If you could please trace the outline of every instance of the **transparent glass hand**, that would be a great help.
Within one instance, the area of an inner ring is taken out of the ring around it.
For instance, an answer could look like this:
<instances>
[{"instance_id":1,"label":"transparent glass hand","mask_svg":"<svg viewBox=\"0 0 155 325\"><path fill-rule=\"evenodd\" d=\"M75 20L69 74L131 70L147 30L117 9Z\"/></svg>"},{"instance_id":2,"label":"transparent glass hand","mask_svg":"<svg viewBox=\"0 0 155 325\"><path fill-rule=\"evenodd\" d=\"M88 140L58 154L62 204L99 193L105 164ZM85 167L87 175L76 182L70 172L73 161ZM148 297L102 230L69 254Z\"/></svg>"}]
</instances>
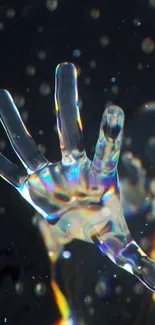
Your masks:
<instances>
[{"instance_id":1,"label":"transparent glass hand","mask_svg":"<svg viewBox=\"0 0 155 325\"><path fill-rule=\"evenodd\" d=\"M57 121L57 125L62 155L62 160L54 164L50 162L39 152L37 147L22 121L18 111L9 93L4 90L0 90L0 114L1 120L14 150L25 167L25 174L21 174L20 169L1 154L0 159L0 168L1 176L16 188L21 195L54 227L58 236L70 239L77 238L88 242L92 242L117 265L127 271L139 278L149 289L155 291L155 263L144 253L131 236L123 214L120 198L120 191L117 167L121 144L124 121L124 112L117 106L111 106L106 109L102 118L98 140L93 161L90 161L86 154L83 144L82 124L80 118L78 103L77 82L77 73L73 64L69 63L62 63L57 67L56 72L55 98Z\"/></svg>"}]
</instances>

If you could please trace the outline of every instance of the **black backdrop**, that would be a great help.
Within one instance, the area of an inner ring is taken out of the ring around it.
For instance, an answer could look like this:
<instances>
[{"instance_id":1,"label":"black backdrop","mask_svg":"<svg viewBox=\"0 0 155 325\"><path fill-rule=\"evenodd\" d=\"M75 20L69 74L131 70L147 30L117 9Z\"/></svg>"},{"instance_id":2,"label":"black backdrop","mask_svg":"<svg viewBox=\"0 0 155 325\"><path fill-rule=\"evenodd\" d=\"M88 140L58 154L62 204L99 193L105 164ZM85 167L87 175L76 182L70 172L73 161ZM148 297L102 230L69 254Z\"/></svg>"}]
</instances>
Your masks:
<instances>
[{"instance_id":1,"label":"black backdrop","mask_svg":"<svg viewBox=\"0 0 155 325\"><path fill-rule=\"evenodd\" d=\"M63 61L70 61L76 64L80 72L78 81L80 101L82 108L82 116L84 127L85 144L89 157L91 157L98 134L100 119L106 103L110 101L123 107L126 116L125 135L132 140L130 150L136 153L144 162L149 172L153 175L154 169L153 162L148 160L145 154L145 147L149 137L154 135L154 119L142 116L140 106L147 102L155 100L155 53L154 49L155 33L155 2L147 0L99 0L92 1L82 0L58 0L57 7L52 9L52 1L48 1L48 9L45 0L28 1L6 1L0 1L0 88L8 89L12 95L29 130L35 140L46 153L47 158L53 161L60 159L59 144L55 130L54 91L54 76L56 65ZM0 324L17 325L35 324L40 325L48 325L52 323L52 318L55 311L50 290L45 293L41 298L34 293L35 284L40 281L49 284L49 264L41 237L31 222L34 211L27 203L22 200L11 186L0 179ZM65 292L67 286L72 305L77 314L79 324L102 324L111 325L117 322L121 325L133 324L154 324L154 308L152 302L152 295L146 288L138 287L137 280L112 264L107 258L103 258L93 246L79 242L75 242L67 247L72 253L72 258L66 261L62 257L58 266L58 277ZM150 236L153 231L153 222L143 232L145 216L139 215L127 221L137 241ZM5 134L1 126L0 135L0 148L5 155L15 162L17 160L11 149ZM99 294L99 290L95 291L96 284L106 278L107 291L105 295ZM23 282L23 290L21 294L15 290L15 286L18 281Z\"/></svg>"}]
</instances>

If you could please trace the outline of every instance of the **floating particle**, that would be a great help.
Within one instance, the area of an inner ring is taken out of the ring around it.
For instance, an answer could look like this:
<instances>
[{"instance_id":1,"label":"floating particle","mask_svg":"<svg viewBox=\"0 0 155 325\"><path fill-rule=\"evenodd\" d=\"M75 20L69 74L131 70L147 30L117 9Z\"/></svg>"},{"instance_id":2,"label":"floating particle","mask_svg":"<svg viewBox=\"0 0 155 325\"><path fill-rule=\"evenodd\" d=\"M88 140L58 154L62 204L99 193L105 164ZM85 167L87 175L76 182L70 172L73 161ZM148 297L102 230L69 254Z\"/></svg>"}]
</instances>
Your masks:
<instances>
[{"instance_id":1,"label":"floating particle","mask_svg":"<svg viewBox=\"0 0 155 325\"><path fill-rule=\"evenodd\" d=\"M96 69L96 61L94 60L90 60L89 63L90 68L92 69Z\"/></svg>"},{"instance_id":2,"label":"floating particle","mask_svg":"<svg viewBox=\"0 0 155 325\"><path fill-rule=\"evenodd\" d=\"M51 93L51 88L49 84L50 83L44 82L43 81L40 85L39 90L41 95L47 96L48 95Z\"/></svg>"},{"instance_id":3,"label":"floating particle","mask_svg":"<svg viewBox=\"0 0 155 325\"><path fill-rule=\"evenodd\" d=\"M43 26L39 25L41 26L38 26L38 31L39 33L43 33L44 29Z\"/></svg>"},{"instance_id":4,"label":"floating particle","mask_svg":"<svg viewBox=\"0 0 155 325\"><path fill-rule=\"evenodd\" d=\"M138 18L134 18L133 20L133 24L137 27L140 27L142 23L141 22Z\"/></svg>"},{"instance_id":5,"label":"floating particle","mask_svg":"<svg viewBox=\"0 0 155 325\"><path fill-rule=\"evenodd\" d=\"M100 10L97 8L92 8L90 12L90 16L94 19L98 19L100 16Z\"/></svg>"},{"instance_id":6,"label":"floating particle","mask_svg":"<svg viewBox=\"0 0 155 325\"><path fill-rule=\"evenodd\" d=\"M114 77L113 78L112 76L111 81L113 84L116 80L116 78Z\"/></svg>"},{"instance_id":7,"label":"floating particle","mask_svg":"<svg viewBox=\"0 0 155 325\"><path fill-rule=\"evenodd\" d=\"M139 282L137 282L134 286L134 292L138 295L142 294L144 290L144 289L143 285Z\"/></svg>"},{"instance_id":8,"label":"floating particle","mask_svg":"<svg viewBox=\"0 0 155 325\"><path fill-rule=\"evenodd\" d=\"M90 77L86 77L84 80L84 82L87 86L88 85L91 83L91 78Z\"/></svg>"},{"instance_id":9,"label":"floating particle","mask_svg":"<svg viewBox=\"0 0 155 325\"><path fill-rule=\"evenodd\" d=\"M46 146L42 144L38 144L38 146L39 152L40 150L42 154L45 154L47 150Z\"/></svg>"},{"instance_id":10,"label":"floating particle","mask_svg":"<svg viewBox=\"0 0 155 325\"><path fill-rule=\"evenodd\" d=\"M153 8L155 8L155 0L149 0L149 5Z\"/></svg>"},{"instance_id":11,"label":"floating particle","mask_svg":"<svg viewBox=\"0 0 155 325\"><path fill-rule=\"evenodd\" d=\"M41 282L37 284L36 283L35 290L35 294L40 297L44 296L46 293L47 289L46 284L45 284Z\"/></svg>"},{"instance_id":12,"label":"floating particle","mask_svg":"<svg viewBox=\"0 0 155 325\"><path fill-rule=\"evenodd\" d=\"M105 48L106 47L109 45L110 41L108 36L106 34L105 36L101 36L99 42L101 46Z\"/></svg>"},{"instance_id":13,"label":"floating particle","mask_svg":"<svg viewBox=\"0 0 155 325\"><path fill-rule=\"evenodd\" d=\"M5 209L4 206L0 206L0 215L3 215L5 213Z\"/></svg>"},{"instance_id":14,"label":"floating particle","mask_svg":"<svg viewBox=\"0 0 155 325\"><path fill-rule=\"evenodd\" d=\"M44 60L46 58L46 54L45 51L39 51L37 54L37 55L40 60Z\"/></svg>"},{"instance_id":15,"label":"floating particle","mask_svg":"<svg viewBox=\"0 0 155 325\"><path fill-rule=\"evenodd\" d=\"M44 133L44 131L43 130L39 130L38 133L39 135L43 135Z\"/></svg>"},{"instance_id":16,"label":"floating particle","mask_svg":"<svg viewBox=\"0 0 155 325\"><path fill-rule=\"evenodd\" d=\"M151 102L145 103L142 107L142 111L149 112L155 111L155 102L153 101Z\"/></svg>"},{"instance_id":17,"label":"floating particle","mask_svg":"<svg viewBox=\"0 0 155 325\"><path fill-rule=\"evenodd\" d=\"M18 108L20 108L24 106L25 104L25 99L23 95L17 94L15 95L14 96L14 101Z\"/></svg>"},{"instance_id":18,"label":"floating particle","mask_svg":"<svg viewBox=\"0 0 155 325\"><path fill-rule=\"evenodd\" d=\"M89 295L87 295L84 299L85 304L88 306L92 304L93 300L91 296Z\"/></svg>"},{"instance_id":19,"label":"floating particle","mask_svg":"<svg viewBox=\"0 0 155 325\"><path fill-rule=\"evenodd\" d=\"M3 152L4 148L5 150L6 144L5 140L1 138L0 141L0 152L2 150Z\"/></svg>"},{"instance_id":20,"label":"floating particle","mask_svg":"<svg viewBox=\"0 0 155 325\"><path fill-rule=\"evenodd\" d=\"M22 112L21 110L21 116L24 122L27 123L29 115L28 111L27 110L23 110Z\"/></svg>"},{"instance_id":21,"label":"floating particle","mask_svg":"<svg viewBox=\"0 0 155 325\"><path fill-rule=\"evenodd\" d=\"M75 58L79 58L81 55L81 50L79 49L74 49L72 53L72 54Z\"/></svg>"},{"instance_id":22,"label":"floating particle","mask_svg":"<svg viewBox=\"0 0 155 325\"><path fill-rule=\"evenodd\" d=\"M129 147L130 145L131 147L132 142L132 138L130 137L124 137L124 140L123 141L125 146Z\"/></svg>"},{"instance_id":23,"label":"floating particle","mask_svg":"<svg viewBox=\"0 0 155 325\"><path fill-rule=\"evenodd\" d=\"M71 257L72 255L70 251L65 250L62 254L62 256L66 259L72 258Z\"/></svg>"},{"instance_id":24,"label":"floating particle","mask_svg":"<svg viewBox=\"0 0 155 325\"><path fill-rule=\"evenodd\" d=\"M0 30L3 30L4 29L4 25L3 22L0 22Z\"/></svg>"},{"instance_id":25,"label":"floating particle","mask_svg":"<svg viewBox=\"0 0 155 325\"><path fill-rule=\"evenodd\" d=\"M58 5L58 0L46 0L46 8L50 11L52 12L57 9Z\"/></svg>"},{"instance_id":26,"label":"floating particle","mask_svg":"<svg viewBox=\"0 0 155 325\"><path fill-rule=\"evenodd\" d=\"M39 214L37 213L36 212L32 218L32 224L36 226L38 225L40 218Z\"/></svg>"},{"instance_id":27,"label":"floating particle","mask_svg":"<svg viewBox=\"0 0 155 325\"><path fill-rule=\"evenodd\" d=\"M96 295L100 297L104 297L106 289L106 285L104 281L100 281L96 284L95 289L95 291Z\"/></svg>"},{"instance_id":28,"label":"floating particle","mask_svg":"<svg viewBox=\"0 0 155 325\"><path fill-rule=\"evenodd\" d=\"M16 293L20 295L22 294L24 290L24 286L23 282L17 282L15 286Z\"/></svg>"},{"instance_id":29,"label":"floating particle","mask_svg":"<svg viewBox=\"0 0 155 325\"><path fill-rule=\"evenodd\" d=\"M15 9L11 8L8 8L6 11L6 16L11 19L14 18L15 14L16 14Z\"/></svg>"},{"instance_id":30,"label":"floating particle","mask_svg":"<svg viewBox=\"0 0 155 325\"><path fill-rule=\"evenodd\" d=\"M89 310L89 314L92 316L93 314L94 316L95 310L92 306Z\"/></svg>"},{"instance_id":31,"label":"floating particle","mask_svg":"<svg viewBox=\"0 0 155 325\"><path fill-rule=\"evenodd\" d=\"M113 85L111 89L112 93L116 95L118 95L119 91L119 87L117 85Z\"/></svg>"},{"instance_id":32,"label":"floating particle","mask_svg":"<svg viewBox=\"0 0 155 325\"><path fill-rule=\"evenodd\" d=\"M142 238L140 241L142 249L147 250L149 249L150 243L149 239L147 238Z\"/></svg>"},{"instance_id":33,"label":"floating particle","mask_svg":"<svg viewBox=\"0 0 155 325\"><path fill-rule=\"evenodd\" d=\"M139 62L137 65L137 69L140 71L143 70L143 64Z\"/></svg>"},{"instance_id":34,"label":"floating particle","mask_svg":"<svg viewBox=\"0 0 155 325\"><path fill-rule=\"evenodd\" d=\"M26 74L29 76L34 76L36 72L36 70L35 66L31 65L27 65L25 69Z\"/></svg>"},{"instance_id":35,"label":"floating particle","mask_svg":"<svg viewBox=\"0 0 155 325\"><path fill-rule=\"evenodd\" d=\"M7 323L8 320L5 316L4 321L4 323Z\"/></svg>"},{"instance_id":36,"label":"floating particle","mask_svg":"<svg viewBox=\"0 0 155 325\"><path fill-rule=\"evenodd\" d=\"M78 101L79 109L82 109L83 105L83 101L80 97Z\"/></svg>"},{"instance_id":37,"label":"floating particle","mask_svg":"<svg viewBox=\"0 0 155 325\"><path fill-rule=\"evenodd\" d=\"M141 44L141 47L143 51L147 54L149 54L153 52L155 47L155 43L154 42L150 37L146 37L145 40L144 38Z\"/></svg>"},{"instance_id":38,"label":"floating particle","mask_svg":"<svg viewBox=\"0 0 155 325\"><path fill-rule=\"evenodd\" d=\"M122 293L122 288L119 284L117 287L116 285L115 292L117 295L118 295Z\"/></svg>"},{"instance_id":39,"label":"floating particle","mask_svg":"<svg viewBox=\"0 0 155 325\"><path fill-rule=\"evenodd\" d=\"M130 303L131 302L131 298L129 297L127 297L126 300L127 303Z\"/></svg>"}]
</instances>

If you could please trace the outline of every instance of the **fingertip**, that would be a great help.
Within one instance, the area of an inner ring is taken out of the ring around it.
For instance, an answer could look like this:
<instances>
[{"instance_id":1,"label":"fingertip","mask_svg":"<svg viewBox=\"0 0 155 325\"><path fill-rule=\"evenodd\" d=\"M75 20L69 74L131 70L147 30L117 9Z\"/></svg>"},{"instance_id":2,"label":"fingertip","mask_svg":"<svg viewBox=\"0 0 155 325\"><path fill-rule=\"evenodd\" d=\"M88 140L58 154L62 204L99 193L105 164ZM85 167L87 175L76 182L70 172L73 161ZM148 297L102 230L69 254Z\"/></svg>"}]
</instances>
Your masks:
<instances>
[{"instance_id":1,"label":"fingertip","mask_svg":"<svg viewBox=\"0 0 155 325\"><path fill-rule=\"evenodd\" d=\"M117 140L118 136L122 134L122 131L124 126L124 122L125 118L123 110L118 106L116 105L109 105L111 106L107 107L103 114L102 120L101 123L101 129L103 129L105 137L108 140L112 139L113 141Z\"/></svg>"}]
</instances>

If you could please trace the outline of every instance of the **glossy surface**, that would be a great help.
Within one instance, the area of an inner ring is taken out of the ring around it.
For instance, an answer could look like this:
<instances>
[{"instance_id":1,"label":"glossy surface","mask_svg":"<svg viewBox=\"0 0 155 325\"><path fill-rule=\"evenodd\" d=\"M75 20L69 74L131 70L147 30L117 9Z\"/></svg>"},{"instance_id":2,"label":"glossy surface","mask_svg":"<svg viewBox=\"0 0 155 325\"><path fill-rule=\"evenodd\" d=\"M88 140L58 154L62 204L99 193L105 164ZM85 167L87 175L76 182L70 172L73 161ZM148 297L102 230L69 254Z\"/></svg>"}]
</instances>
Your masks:
<instances>
[{"instance_id":1,"label":"glossy surface","mask_svg":"<svg viewBox=\"0 0 155 325\"><path fill-rule=\"evenodd\" d=\"M0 160L0 166L1 176L16 188L21 195L52 225L58 240L64 238L70 240L75 238L93 243L116 264L125 270L139 278L149 289L155 291L155 265L154 261L150 260L133 239L130 233L124 217L121 203L119 182L117 168L121 144L124 121L124 112L117 106L113 105L107 108L103 114L100 130L93 161L90 161L86 154L83 143L82 124L80 118L78 105L77 82L77 73L73 64L69 63L61 63L56 70L56 82L55 97L57 120L57 125L62 155L62 160L55 164L48 162L46 158L39 152L37 147L24 125L9 93L4 90L0 90L0 112L1 120L14 150L25 167L25 174L21 173L20 169L9 161L1 153Z\"/></svg>"}]
</instances>

